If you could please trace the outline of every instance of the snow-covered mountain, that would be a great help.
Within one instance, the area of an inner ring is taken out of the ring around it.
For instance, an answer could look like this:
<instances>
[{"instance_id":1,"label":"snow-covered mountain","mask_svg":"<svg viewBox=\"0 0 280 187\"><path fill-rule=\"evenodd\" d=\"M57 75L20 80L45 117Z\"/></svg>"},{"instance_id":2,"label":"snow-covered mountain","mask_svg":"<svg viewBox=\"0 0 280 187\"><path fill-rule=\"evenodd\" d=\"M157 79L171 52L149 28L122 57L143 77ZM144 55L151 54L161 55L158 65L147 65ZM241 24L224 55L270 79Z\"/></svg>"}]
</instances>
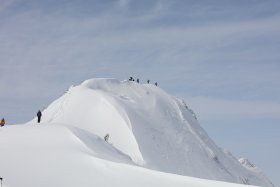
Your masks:
<instances>
[{"instance_id":1,"label":"snow-covered mountain","mask_svg":"<svg viewBox=\"0 0 280 187\"><path fill-rule=\"evenodd\" d=\"M208 186L240 186L233 184L204 180L205 179L247 184L269 187L273 186L260 170L246 159L237 160L234 156L218 147L200 126L194 114L187 106L184 101L169 95L160 88L150 84L140 84L130 81L119 81L115 79L92 79L84 82L80 85L72 87L61 97L48 106L43 112L41 124L37 124L35 119L24 125L16 125L0 129L0 175L7 179L10 186L100 186L195 186L199 187ZM104 141L104 136L109 135L108 142ZM185 176L198 177L191 178Z\"/></svg>"}]
</instances>

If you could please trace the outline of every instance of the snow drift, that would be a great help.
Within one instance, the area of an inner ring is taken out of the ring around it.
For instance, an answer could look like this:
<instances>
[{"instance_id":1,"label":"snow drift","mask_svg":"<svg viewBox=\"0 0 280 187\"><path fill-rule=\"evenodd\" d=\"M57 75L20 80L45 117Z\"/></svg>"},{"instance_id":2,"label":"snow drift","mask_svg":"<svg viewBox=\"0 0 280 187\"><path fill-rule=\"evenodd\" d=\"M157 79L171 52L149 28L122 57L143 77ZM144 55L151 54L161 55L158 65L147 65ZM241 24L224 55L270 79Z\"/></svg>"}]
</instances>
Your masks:
<instances>
[{"instance_id":1,"label":"snow drift","mask_svg":"<svg viewBox=\"0 0 280 187\"><path fill-rule=\"evenodd\" d=\"M199 186L211 182L198 179L198 184L190 183L188 176L214 180L263 186L269 187L273 186L260 170L255 167L250 166L249 161L244 159L239 162L235 157L219 148L208 136L206 132L201 128L194 114L187 106L184 101L171 96L158 87L150 84L140 84L129 81L119 81L115 79L92 79L84 82L80 85L70 88L64 95L55 101L43 111L42 124L35 126L36 119L23 126L6 129L2 132L19 138L12 141L15 149L20 145L31 146L27 149L21 148L26 159L35 155L29 155L28 150L35 148L42 147L42 152L39 152L35 163L17 163L13 166L16 171L17 164L25 166L36 164L34 170L39 171L43 168L47 168L45 174L52 173L56 176L65 176L56 180L61 182L64 186L75 186L64 181L66 177L75 175L71 168L78 171L87 179L91 178L91 173L95 173L94 179L100 177L96 182L85 181L84 186L96 184L100 186L109 186L108 181L100 181L109 174L111 180L120 186L127 185L137 186L132 182L142 174L147 177L140 184L147 187L152 178L159 178L151 181L154 186L182 186L186 185ZM7 154L1 155L1 159L9 159L9 148L4 145L1 138L9 135L0 137L0 148L6 148ZM46 155L50 156L51 163L57 163L61 169L57 170L55 166L49 166ZM55 160L45 150L54 150ZM6 164L0 161L1 172L5 171ZM130 178L122 182L118 181L117 177ZM105 134L109 134L108 143L103 140ZM213 186L225 186L224 183L213 183ZM69 155L66 159L62 158L63 153ZM61 158L61 162L55 161L57 157ZM34 133L29 137L23 136L30 136L30 131ZM70 162L73 166L66 165ZM60 174L63 170L66 174Z\"/></svg>"}]
</instances>

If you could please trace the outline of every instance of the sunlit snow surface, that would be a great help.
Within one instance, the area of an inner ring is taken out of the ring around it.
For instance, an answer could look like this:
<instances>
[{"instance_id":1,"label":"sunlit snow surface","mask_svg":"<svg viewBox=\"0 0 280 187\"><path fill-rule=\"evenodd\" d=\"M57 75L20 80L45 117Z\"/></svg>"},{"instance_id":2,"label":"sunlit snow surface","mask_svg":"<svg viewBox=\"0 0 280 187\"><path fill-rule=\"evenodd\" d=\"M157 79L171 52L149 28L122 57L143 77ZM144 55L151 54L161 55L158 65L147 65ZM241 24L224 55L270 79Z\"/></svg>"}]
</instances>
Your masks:
<instances>
[{"instance_id":1,"label":"sunlit snow surface","mask_svg":"<svg viewBox=\"0 0 280 187\"><path fill-rule=\"evenodd\" d=\"M69 187L80 186L162 186L190 186L194 187L215 186L238 186L240 185L213 181L215 180L264 186L272 186L259 169L253 169L241 164L238 160L215 145L198 123L195 116L183 101L169 95L160 88L150 84L139 84L135 82L123 81L112 79L92 79L84 82L78 86L72 87L61 97L43 111L42 123L37 124L35 119L26 124L6 126L0 129L0 176L4 178L4 186L46 187L61 186ZM109 134L108 142L104 142L104 135ZM197 178L211 179L212 181Z\"/></svg>"}]
</instances>

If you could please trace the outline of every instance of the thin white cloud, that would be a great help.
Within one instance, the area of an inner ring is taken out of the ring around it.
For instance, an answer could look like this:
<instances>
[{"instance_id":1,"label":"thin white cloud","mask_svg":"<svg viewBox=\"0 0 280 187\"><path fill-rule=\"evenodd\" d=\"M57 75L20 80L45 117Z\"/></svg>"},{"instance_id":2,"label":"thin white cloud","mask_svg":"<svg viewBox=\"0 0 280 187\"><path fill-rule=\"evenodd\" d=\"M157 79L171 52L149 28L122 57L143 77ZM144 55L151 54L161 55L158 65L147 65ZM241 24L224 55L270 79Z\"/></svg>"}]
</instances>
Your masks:
<instances>
[{"instance_id":1,"label":"thin white cloud","mask_svg":"<svg viewBox=\"0 0 280 187\"><path fill-rule=\"evenodd\" d=\"M191 86L195 85L206 86L209 90L229 84L253 85L259 82L271 84L272 80L279 78L277 68L272 72L268 70L264 72L252 70L250 63L260 59L260 45L253 44L242 50L236 48L236 44L241 46L243 41L254 42L257 38L265 41L266 37L274 36L276 41L280 32L279 17L269 17L261 19L228 22L224 21L213 22L212 24L182 24L160 25L157 21L168 17L164 10L168 10L169 5L164 1L157 1L156 6L145 14L129 15L119 14L111 10L115 14L98 14L84 18L68 16L55 11L49 14L36 10L30 10L26 12L16 12L8 19L0 19L1 24L0 33L0 61L1 75L0 84L4 85L12 79L14 83L23 84L33 90L32 84L25 84L31 81L39 82L59 75L64 76L71 76L76 72L77 79L84 77L85 71L89 76L91 71L106 70L100 72L108 76L123 77L123 72L139 74L144 77L153 76L163 81L173 80L175 81L192 80L184 84ZM230 57L236 61L242 61L249 65L240 70L232 69L222 69L230 62L224 61ZM273 56L277 59L277 54L262 50L261 58L267 59ZM119 1L119 5L129 6L131 2L127 0ZM9 77L14 71L18 72L13 78ZM229 48L230 52L220 52L225 48ZM232 78L225 80L226 75L232 75ZM255 73L262 73L261 77ZM9 92L4 91L10 96ZM28 75L24 74L28 71Z\"/></svg>"},{"instance_id":2,"label":"thin white cloud","mask_svg":"<svg viewBox=\"0 0 280 187\"><path fill-rule=\"evenodd\" d=\"M0 0L0 12L4 10L13 4L16 0Z\"/></svg>"},{"instance_id":3,"label":"thin white cloud","mask_svg":"<svg viewBox=\"0 0 280 187\"><path fill-rule=\"evenodd\" d=\"M221 22L209 25L185 26L174 25L169 27L152 26L146 23L155 22L155 18L159 18L162 14L158 15L150 11L151 16L147 15L139 16L135 19L121 15L99 15L85 19L76 19L55 13L56 14L43 15L37 11L31 11L23 13L16 14L7 20L2 20L2 26L0 30L0 37L1 41L0 45L2 50L0 58L1 67L12 71L15 66L25 70L30 69L35 73L25 77L27 83L29 79L34 79L42 67L51 75L60 68L66 72L72 72L78 67L85 71L85 67L89 64L95 68L112 67L126 68L127 72L134 71L132 66L126 64L138 63L150 61L150 64L156 64L161 67L161 71L165 71L170 75L167 79L172 79L175 77L178 80L194 76L187 70L201 71L201 69L207 67L203 63L212 64L208 59L217 56L223 57L223 53L219 53L219 50L245 40L249 37L253 37L252 39L265 36L276 35L280 32L279 17L271 17L264 19L257 19L253 21L244 21L227 23ZM250 76L246 71L255 68L248 66L239 72L235 70L236 76L230 81L246 82L249 84L261 81L266 77L272 77L267 72L261 76L256 75ZM216 79L216 81L211 81L217 86L222 86L226 84L223 79L218 80L218 76L213 76L215 71L211 72L203 71L203 78ZM233 48L230 53L235 55L233 58L237 61L244 61L246 54L243 50L237 50ZM250 56L251 60L259 58L259 50L254 50ZM215 63L211 71L219 68L227 62L220 62L220 64ZM223 72L219 77L223 77L231 72ZM138 64L139 69L145 69L145 65ZM132 28L126 27L132 23L136 25ZM268 58L270 54L267 52L263 58ZM149 70L151 74L159 69ZM274 77L277 78L276 72L273 72ZM251 49L255 48L255 45L248 48ZM130 3L127 0L124 4ZM138 28L138 24L143 26ZM114 74L114 69L110 71ZM188 75L184 75L187 71ZM173 73L170 73L171 68ZM166 79L165 76L161 79Z\"/></svg>"},{"instance_id":4,"label":"thin white cloud","mask_svg":"<svg viewBox=\"0 0 280 187\"><path fill-rule=\"evenodd\" d=\"M189 104L194 110L198 116L202 118L206 121L213 120L226 120L231 121L229 120L252 119L257 119L261 118L263 119L267 119L271 118L280 119L280 103L271 102L263 101L250 101L232 100L228 100L219 98L207 97L190 97L186 99Z\"/></svg>"},{"instance_id":5,"label":"thin white cloud","mask_svg":"<svg viewBox=\"0 0 280 187\"><path fill-rule=\"evenodd\" d=\"M120 7L125 8L129 7L129 3L130 5L131 0L119 0L119 3Z\"/></svg>"}]
</instances>

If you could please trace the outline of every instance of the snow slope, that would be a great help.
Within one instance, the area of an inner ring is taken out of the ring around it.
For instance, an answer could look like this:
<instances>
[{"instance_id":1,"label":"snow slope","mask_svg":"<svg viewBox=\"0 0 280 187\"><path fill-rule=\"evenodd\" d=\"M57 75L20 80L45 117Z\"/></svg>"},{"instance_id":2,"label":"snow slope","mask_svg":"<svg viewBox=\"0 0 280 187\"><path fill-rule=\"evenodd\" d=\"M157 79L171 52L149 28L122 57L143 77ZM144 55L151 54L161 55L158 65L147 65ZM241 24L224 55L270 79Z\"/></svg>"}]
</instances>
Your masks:
<instances>
[{"instance_id":1,"label":"snow slope","mask_svg":"<svg viewBox=\"0 0 280 187\"><path fill-rule=\"evenodd\" d=\"M172 186L177 187L189 186L194 187L243 187L243 185L234 184L187 177L150 170L136 166L132 163L130 158L118 151L112 146L89 132L76 128L55 123L44 123L39 125L33 124L28 126L20 125L6 126L0 129L0 146L1 150L0 161L0 174L3 178L4 187L90 187L94 186L101 187L141 187L145 186L162 187L168 187Z\"/></svg>"},{"instance_id":2,"label":"snow slope","mask_svg":"<svg viewBox=\"0 0 280 187\"><path fill-rule=\"evenodd\" d=\"M0 146L1 150L0 163L0 175L5 175L11 186L39 186L90 186L94 185L101 186L152 186L195 186L230 186L234 184L191 178L187 176L238 183L243 183L269 187L273 186L260 170L247 167L230 154L217 147L200 126L192 112L183 101L169 95L160 88L150 84L139 84L127 81L120 81L113 79L90 79L78 86L72 87L61 97L55 101L43 111L42 124L36 125L36 119L22 126L14 126L2 128L0 132ZM108 143L102 139L106 134L110 135ZM18 180L13 180L16 175Z\"/></svg>"}]
</instances>

